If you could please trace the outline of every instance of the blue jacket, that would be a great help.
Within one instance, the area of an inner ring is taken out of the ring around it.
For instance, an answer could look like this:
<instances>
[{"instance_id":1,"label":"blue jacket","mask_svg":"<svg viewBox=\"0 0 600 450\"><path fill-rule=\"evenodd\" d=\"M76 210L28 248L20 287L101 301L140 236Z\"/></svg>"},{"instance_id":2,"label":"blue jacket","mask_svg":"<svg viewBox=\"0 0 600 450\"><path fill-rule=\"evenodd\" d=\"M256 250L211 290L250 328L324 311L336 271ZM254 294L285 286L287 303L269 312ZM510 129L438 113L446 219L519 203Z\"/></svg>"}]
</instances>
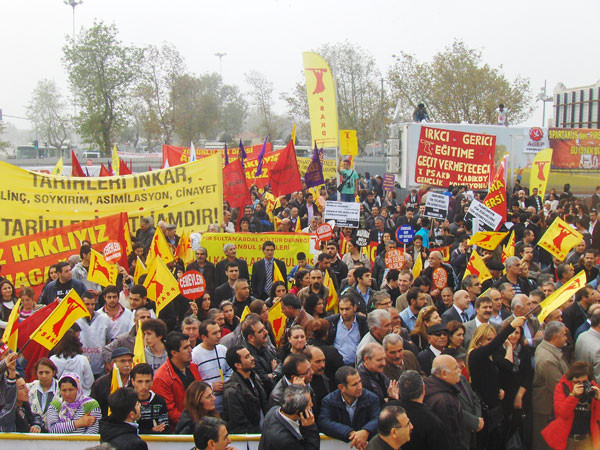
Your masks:
<instances>
[{"instance_id":1,"label":"blue jacket","mask_svg":"<svg viewBox=\"0 0 600 450\"><path fill-rule=\"evenodd\" d=\"M333 438L349 442L349 434L353 431L357 431L364 429L368 431L371 437L377 433L377 428L380 410L380 405L379 398L373 393L366 389L363 389L363 394L358 398L358 402L352 422L351 422L339 389L338 389L324 397L321 403L321 410L318 419L318 423L319 431Z\"/></svg>"}]
</instances>

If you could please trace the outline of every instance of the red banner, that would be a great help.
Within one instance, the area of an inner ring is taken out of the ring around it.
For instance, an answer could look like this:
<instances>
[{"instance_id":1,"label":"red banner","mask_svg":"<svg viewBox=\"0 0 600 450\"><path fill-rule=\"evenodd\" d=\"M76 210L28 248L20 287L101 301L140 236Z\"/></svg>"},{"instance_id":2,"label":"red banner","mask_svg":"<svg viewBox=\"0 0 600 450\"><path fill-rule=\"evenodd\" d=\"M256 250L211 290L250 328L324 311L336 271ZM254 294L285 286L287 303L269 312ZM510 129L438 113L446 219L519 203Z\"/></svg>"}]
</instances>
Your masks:
<instances>
[{"instance_id":1,"label":"red banner","mask_svg":"<svg viewBox=\"0 0 600 450\"><path fill-rule=\"evenodd\" d=\"M244 160L244 166L248 188L255 183L260 189L267 185L271 168L275 165L282 150L273 151L273 147L272 143L267 143L265 156L261 175L255 178L255 174L258 164L258 157L262 144L253 146L245 149L248 158ZM168 161L169 167L175 166L189 162L189 155L190 149L187 147L180 147L167 145L163 145L163 166ZM196 155L197 159L204 158L219 153L223 153L223 149L200 149L196 148ZM228 150L229 163L232 163L238 159L239 148L232 148Z\"/></svg>"},{"instance_id":2,"label":"red banner","mask_svg":"<svg viewBox=\"0 0 600 450\"><path fill-rule=\"evenodd\" d=\"M507 157L504 157L490 186L489 192L483 203L488 207L502 216L502 221L497 228L499 228L503 222L506 222L507 218L507 204L505 178L505 168Z\"/></svg>"},{"instance_id":3,"label":"red banner","mask_svg":"<svg viewBox=\"0 0 600 450\"><path fill-rule=\"evenodd\" d=\"M549 142L550 146L553 150L552 162L551 167L558 169L600 169L600 130L588 129L565 129L549 128Z\"/></svg>"},{"instance_id":4,"label":"red banner","mask_svg":"<svg viewBox=\"0 0 600 450\"><path fill-rule=\"evenodd\" d=\"M422 126L419 141L415 177L415 183L446 187L450 185L466 185L473 189L487 189L492 166L496 142L496 136L433 128Z\"/></svg>"},{"instance_id":5,"label":"red banner","mask_svg":"<svg viewBox=\"0 0 600 450\"><path fill-rule=\"evenodd\" d=\"M17 290L24 286L30 286L34 288L36 297L40 295L48 277L48 271L50 266L75 254L79 254L82 240L87 240L91 242L92 248L103 254L106 244L114 245L114 241L118 242L122 249L126 248L123 232L123 228L128 219L127 212L96 219L92 221L86 221L11 240L0 242L0 263L2 267L2 275L11 281ZM127 252L122 252L119 264L127 268Z\"/></svg>"}]
</instances>

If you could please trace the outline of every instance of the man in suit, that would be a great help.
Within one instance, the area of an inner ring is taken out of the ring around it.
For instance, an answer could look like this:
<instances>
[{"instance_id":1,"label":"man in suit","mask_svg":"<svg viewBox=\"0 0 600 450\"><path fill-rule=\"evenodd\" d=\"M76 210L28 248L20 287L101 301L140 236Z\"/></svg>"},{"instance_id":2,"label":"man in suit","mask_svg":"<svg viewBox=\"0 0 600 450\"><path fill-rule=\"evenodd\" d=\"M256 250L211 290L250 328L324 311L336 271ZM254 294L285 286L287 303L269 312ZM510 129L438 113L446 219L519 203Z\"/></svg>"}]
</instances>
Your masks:
<instances>
[{"instance_id":1,"label":"man in suit","mask_svg":"<svg viewBox=\"0 0 600 450\"><path fill-rule=\"evenodd\" d=\"M539 321L534 317L529 317L522 327L522 332L525 345L532 348L534 350L541 342L543 338L543 333ZM518 294L513 297L511 304L512 313L508 318L503 321L501 328L503 328L511 322L517 317L526 316L532 308L532 300L526 295L522 294Z\"/></svg>"},{"instance_id":2,"label":"man in suit","mask_svg":"<svg viewBox=\"0 0 600 450\"><path fill-rule=\"evenodd\" d=\"M465 329L464 342L463 346L467 349L473 336L478 327L483 324L490 323L497 331L498 325L489 321L492 315L493 306L492 301L489 297L484 296L476 299L475 306L476 313L475 317L464 324Z\"/></svg>"},{"instance_id":3,"label":"man in suit","mask_svg":"<svg viewBox=\"0 0 600 450\"><path fill-rule=\"evenodd\" d=\"M234 286L235 281L240 277L240 268L236 261L232 262L227 262L226 271L227 280L216 288L214 297L211 302L211 307L218 307L221 301L231 299L235 295Z\"/></svg>"},{"instance_id":4,"label":"man in suit","mask_svg":"<svg viewBox=\"0 0 600 450\"><path fill-rule=\"evenodd\" d=\"M567 343L567 328L562 322L554 321L546 325L544 331L544 338L535 351L535 373L532 385L533 411L533 448L542 450L549 449L541 434L541 430L551 421L553 411L555 387L568 368L568 364L562 351Z\"/></svg>"},{"instance_id":5,"label":"man in suit","mask_svg":"<svg viewBox=\"0 0 600 450\"><path fill-rule=\"evenodd\" d=\"M237 263L239 268L239 278L250 279L247 262L244 260L236 257L236 246L232 243L228 243L222 248L226 258L218 262L215 267L216 267L215 284L219 286L226 282L228 278L226 277L227 264L233 262Z\"/></svg>"},{"instance_id":6,"label":"man in suit","mask_svg":"<svg viewBox=\"0 0 600 450\"><path fill-rule=\"evenodd\" d=\"M463 323L468 322L469 318L467 312L470 304L469 299L469 294L464 290L459 290L454 293L453 298L453 306L444 312L442 316L442 322L445 326L449 322L453 320Z\"/></svg>"},{"instance_id":7,"label":"man in suit","mask_svg":"<svg viewBox=\"0 0 600 450\"><path fill-rule=\"evenodd\" d=\"M591 244L591 248L592 248L598 251L600 250L600 223L599 223L596 210L591 210L589 216L589 231L592 240Z\"/></svg>"},{"instance_id":8,"label":"man in suit","mask_svg":"<svg viewBox=\"0 0 600 450\"><path fill-rule=\"evenodd\" d=\"M266 300L270 295L271 288L273 284L273 280L275 265L276 264L284 280L287 280L287 273L285 263L282 261L274 258L275 244L271 241L265 241L262 246L262 250L265 258L253 263L253 270L251 282L253 296L259 299Z\"/></svg>"},{"instance_id":9,"label":"man in suit","mask_svg":"<svg viewBox=\"0 0 600 450\"><path fill-rule=\"evenodd\" d=\"M596 303L596 298L593 287L587 284L586 286L577 291L575 295L575 301L573 304L563 311L563 322L567 327L571 333L571 336L574 336L577 328L585 322L587 318L587 314L586 312L593 303Z\"/></svg>"},{"instance_id":10,"label":"man in suit","mask_svg":"<svg viewBox=\"0 0 600 450\"><path fill-rule=\"evenodd\" d=\"M575 360L587 362L593 370L594 376L596 380L600 380L600 310L596 309L591 316L591 326L589 330L581 334L576 341L575 350Z\"/></svg>"},{"instance_id":11,"label":"man in suit","mask_svg":"<svg viewBox=\"0 0 600 450\"><path fill-rule=\"evenodd\" d=\"M427 375L431 375L432 366L434 359L439 356L448 342L448 332L444 325L440 324L436 324L429 327L427 331L428 335L427 338L429 343L429 347L422 351L417 355L417 359L424 373Z\"/></svg>"},{"instance_id":12,"label":"man in suit","mask_svg":"<svg viewBox=\"0 0 600 450\"><path fill-rule=\"evenodd\" d=\"M389 232L389 230L385 229L385 221L383 217L377 216L374 221L374 229L370 233L369 237L370 241L377 242L378 244L382 243L383 235L385 232Z\"/></svg>"}]
</instances>

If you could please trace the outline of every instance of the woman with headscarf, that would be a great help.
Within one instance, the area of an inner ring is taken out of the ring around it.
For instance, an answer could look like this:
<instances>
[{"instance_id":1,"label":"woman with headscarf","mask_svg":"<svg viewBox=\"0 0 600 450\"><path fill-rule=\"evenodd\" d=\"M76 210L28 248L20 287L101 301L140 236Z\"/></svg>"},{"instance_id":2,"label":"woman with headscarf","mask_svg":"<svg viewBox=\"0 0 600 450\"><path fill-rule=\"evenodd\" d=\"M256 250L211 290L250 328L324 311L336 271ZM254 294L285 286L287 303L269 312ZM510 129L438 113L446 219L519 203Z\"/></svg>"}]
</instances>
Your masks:
<instances>
[{"instance_id":1,"label":"woman with headscarf","mask_svg":"<svg viewBox=\"0 0 600 450\"><path fill-rule=\"evenodd\" d=\"M51 402L46 415L48 430L49 433L63 434L75 433L90 434L97 434L101 417L100 407L97 401L84 395L78 375L74 373L64 373L58 383L61 396L61 399L56 399Z\"/></svg>"}]
</instances>

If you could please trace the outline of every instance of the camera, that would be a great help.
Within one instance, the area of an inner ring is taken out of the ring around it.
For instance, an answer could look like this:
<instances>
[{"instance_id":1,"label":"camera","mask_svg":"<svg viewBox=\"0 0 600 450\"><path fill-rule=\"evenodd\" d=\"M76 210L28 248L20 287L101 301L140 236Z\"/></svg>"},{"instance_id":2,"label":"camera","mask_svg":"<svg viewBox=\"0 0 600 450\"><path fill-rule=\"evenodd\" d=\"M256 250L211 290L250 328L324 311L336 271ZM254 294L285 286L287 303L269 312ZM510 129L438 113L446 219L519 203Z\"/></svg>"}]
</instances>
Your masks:
<instances>
[{"instance_id":1,"label":"camera","mask_svg":"<svg viewBox=\"0 0 600 450\"><path fill-rule=\"evenodd\" d=\"M584 392L579 396L580 400L588 402L595 398L595 392L590 381L588 380L587 380L583 382Z\"/></svg>"}]
</instances>

